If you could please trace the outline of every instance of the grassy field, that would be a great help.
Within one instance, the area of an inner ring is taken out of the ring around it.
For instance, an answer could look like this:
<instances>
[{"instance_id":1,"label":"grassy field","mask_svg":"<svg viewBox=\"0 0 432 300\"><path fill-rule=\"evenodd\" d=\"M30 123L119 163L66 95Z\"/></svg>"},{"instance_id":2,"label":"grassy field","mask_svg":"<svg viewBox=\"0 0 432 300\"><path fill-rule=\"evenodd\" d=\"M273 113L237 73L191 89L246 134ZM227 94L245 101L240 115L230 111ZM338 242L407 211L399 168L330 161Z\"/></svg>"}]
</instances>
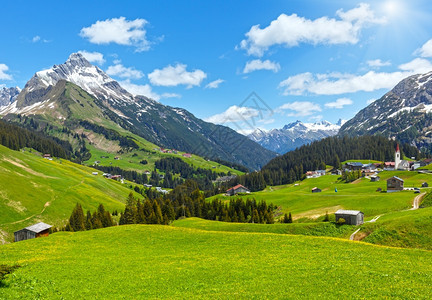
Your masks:
<instances>
[{"instance_id":1,"label":"grassy field","mask_svg":"<svg viewBox=\"0 0 432 300\"><path fill-rule=\"evenodd\" d=\"M338 299L343 298L432 298L432 288L430 284L432 252L410 249L389 248L331 238L296 236L263 233L213 232L167 226L131 225L74 233L61 232L48 237L0 246L0 261L9 265L18 264L22 266L6 279L4 287L0 288L0 299L28 299L39 298L58 299L171 298L326 298Z\"/></svg>"},{"instance_id":2,"label":"grassy field","mask_svg":"<svg viewBox=\"0 0 432 300\"><path fill-rule=\"evenodd\" d=\"M62 225L70 215L76 203L80 203L84 209L94 211L100 203L104 204L105 208L111 211L116 210L123 210L125 201L131 190L125 185L115 181L107 179L101 176L101 172L96 176L91 174L96 170L61 159L46 160L36 153L13 151L0 145L0 242L13 240L13 232L29 225L42 221L55 225Z\"/></svg>"},{"instance_id":3,"label":"grassy field","mask_svg":"<svg viewBox=\"0 0 432 300\"><path fill-rule=\"evenodd\" d=\"M377 244L394 246L399 247L420 248L430 250L432 250L432 207L422 209L391 213L382 216L377 222L373 223L364 224L361 228L360 232L356 235L357 239L361 239L366 242Z\"/></svg>"},{"instance_id":4,"label":"grassy field","mask_svg":"<svg viewBox=\"0 0 432 300\"><path fill-rule=\"evenodd\" d=\"M351 226L347 225L343 226L339 226L333 223L327 222L301 223L284 224L280 223L270 224L235 223L213 221L197 218L188 218L186 219L178 220L174 221L172 225L175 227L188 228L193 228L208 231L242 232L270 233L281 234L307 235L312 236L324 236L333 237L348 238L355 229L355 226Z\"/></svg>"},{"instance_id":5,"label":"grassy field","mask_svg":"<svg viewBox=\"0 0 432 300\"><path fill-rule=\"evenodd\" d=\"M386 179L395 175L405 179L405 187L421 187L422 182L432 180L432 175L406 171L390 172L385 171L380 174L381 180L378 182L370 182L370 180L364 178L351 183L343 183L338 180L339 177L335 175L328 175L317 178L307 179L303 181L288 185L272 187L267 187L264 191L257 192L242 196L244 198L251 197L281 206L283 212L292 212L294 219L311 218L317 218L324 215L327 212L332 213L339 209L350 209L359 210L365 213L365 218L370 218L376 215L393 211L397 211L410 208L415 194L411 191L406 191L394 193L387 193L375 192L379 188L386 190ZM218 199L229 200L230 196L218 195L207 199L220 198ZM311 193L312 187L319 187L323 191L320 193Z\"/></svg>"}]
</instances>

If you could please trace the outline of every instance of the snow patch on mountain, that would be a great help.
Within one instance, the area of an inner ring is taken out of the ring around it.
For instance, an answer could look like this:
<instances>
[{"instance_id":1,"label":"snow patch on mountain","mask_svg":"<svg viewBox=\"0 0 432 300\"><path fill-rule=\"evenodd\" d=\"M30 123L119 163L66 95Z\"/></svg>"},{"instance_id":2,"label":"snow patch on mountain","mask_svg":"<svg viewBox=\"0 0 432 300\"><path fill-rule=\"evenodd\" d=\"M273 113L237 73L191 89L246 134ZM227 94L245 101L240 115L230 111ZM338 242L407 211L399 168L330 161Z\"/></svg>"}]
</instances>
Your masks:
<instances>
[{"instance_id":1,"label":"snow patch on mountain","mask_svg":"<svg viewBox=\"0 0 432 300\"><path fill-rule=\"evenodd\" d=\"M21 90L19 87L12 87L8 88L4 87L2 88L0 88L0 107L6 106L9 105L15 101L17 97Z\"/></svg>"}]
</instances>

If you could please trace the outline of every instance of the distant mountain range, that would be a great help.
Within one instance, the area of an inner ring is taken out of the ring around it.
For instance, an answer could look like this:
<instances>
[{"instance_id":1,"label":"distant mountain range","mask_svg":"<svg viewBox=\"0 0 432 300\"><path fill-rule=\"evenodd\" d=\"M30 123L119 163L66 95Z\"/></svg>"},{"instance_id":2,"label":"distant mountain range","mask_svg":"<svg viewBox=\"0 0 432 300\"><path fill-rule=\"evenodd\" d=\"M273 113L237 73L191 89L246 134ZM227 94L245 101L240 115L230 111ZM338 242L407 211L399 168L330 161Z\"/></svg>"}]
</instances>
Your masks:
<instances>
[{"instance_id":1,"label":"distant mountain range","mask_svg":"<svg viewBox=\"0 0 432 300\"><path fill-rule=\"evenodd\" d=\"M12 87L8 88L5 87L1 88L0 89L0 107L9 105L16 100L17 97L21 90L17 87Z\"/></svg>"},{"instance_id":2,"label":"distant mountain range","mask_svg":"<svg viewBox=\"0 0 432 300\"><path fill-rule=\"evenodd\" d=\"M252 170L259 169L277 154L266 149L233 130L227 127L206 122L196 117L185 109L170 107L146 97L133 95L123 88L103 71L90 63L80 53L73 53L64 64L56 65L49 69L37 72L26 84L22 91L8 100L11 104L0 108L0 115L35 115L43 118L45 122L56 123L56 126L63 126L75 132L82 132L79 123L73 119L87 120L98 125L105 126L111 122L159 146L193 153L207 158L223 160L243 165ZM88 98L93 97L94 101Z\"/></svg>"},{"instance_id":3,"label":"distant mountain range","mask_svg":"<svg viewBox=\"0 0 432 300\"><path fill-rule=\"evenodd\" d=\"M363 135L381 135L390 138L394 138L403 143L408 143L419 148L426 147L430 152L432 143L432 72L424 74L414 75L403 80L395 86L392 90L357 113L355 117L345 123L341 128L339 134L352 136Z\"/></svg>"},{"instance_id":4,"label":"distant mountain range","mask_svg":"<svg viewBox=\"0 0 432 300\"><path fill-rule=\"evenodd\" d=\"M305 123L298 121L286 125L281 129L273 129L268 131L260 129L256 129L255 131L248 135L250 139L260 144L265 148L278 153L283 154L295 149L305 144L331 136L337 135L343 121L339 120L337 124L333 124L329 122L324 121L313 123Z\"/></svg>"}]
</instances>

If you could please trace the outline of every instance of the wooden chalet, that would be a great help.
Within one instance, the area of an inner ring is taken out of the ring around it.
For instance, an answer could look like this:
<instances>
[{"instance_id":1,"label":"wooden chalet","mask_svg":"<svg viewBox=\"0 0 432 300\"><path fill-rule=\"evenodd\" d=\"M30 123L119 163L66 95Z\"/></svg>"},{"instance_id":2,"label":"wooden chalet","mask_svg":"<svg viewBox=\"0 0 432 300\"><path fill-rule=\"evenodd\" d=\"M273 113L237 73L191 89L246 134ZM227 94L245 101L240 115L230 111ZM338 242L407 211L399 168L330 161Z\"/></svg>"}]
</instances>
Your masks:
<instances>
[{"instance_id":1,"label":"wooden chalet","mask_svg":"<svg viewBox=\"0 0 432 300\"><path fill-rule=\"evenodd\" d=\"M387 179L387 192L393 192L402 191L404 188L404 180L396 176L390 177L392 178Z\"/></svg>"},{"instance_id":2,"label":"wooden chalet","mask_svg":"<svg viewBox=\"0 0 432 300\"><path fill-rule=\"evenodd\" d=\"M226 191L226 194L230 196L241 193L250 193L250 190L243 186L244 185L239 184L231 188Z\"/></svg>"},{"instance_id":3,"label":"wooden chalet","mask_svg":"<svg viewBox=\"0 0 432 300\"><path fill-rule=\"evenodd\" d=\"M48 224L41 222L36 224L35 224L14 232L14 238L15 242L30 239L47 236L49 235L49 230L52 226Z\"/></svg>"}]
</instances>

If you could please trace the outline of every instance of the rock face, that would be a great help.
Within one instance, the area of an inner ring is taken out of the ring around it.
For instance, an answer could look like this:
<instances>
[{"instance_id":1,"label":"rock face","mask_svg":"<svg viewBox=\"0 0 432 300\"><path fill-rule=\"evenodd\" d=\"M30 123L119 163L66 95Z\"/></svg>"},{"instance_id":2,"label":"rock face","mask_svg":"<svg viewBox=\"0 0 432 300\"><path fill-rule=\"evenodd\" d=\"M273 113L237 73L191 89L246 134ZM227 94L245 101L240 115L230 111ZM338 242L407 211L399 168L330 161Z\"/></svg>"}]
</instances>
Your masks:
<instances>
[{"instance_id":1,"label":"rock face","mask_svg":"<svg viewBox=\"0 0 432 300\"><path fill-rule=\"evenodd\" d=\"M17 87L12 87L8 88L5 87L1 88L0 89L0 107L9 105L16 100L17 97L21 90Z\"/></svg>"},{"instance_id":2,"label":"rock face","mask_svg":"<svg viewBox=\"0 0 432 300\"><path fill-rule=\"evenodd\" d=\"M277 154L264 148L228 127L217 125L203 121L184 109L167 106L145 96L135 96L127 91L116 81L99 68L91 64L79 53L73 53L64 64L56 65L49 69L37 72L27 83L15 102L6 107L0 108L0 115L12 114L40 114L59 106L57 102L61 101L63 108L69 102L64 99L69 96L61 93L65 90L58 87L57 83L68 82L79 87L98 100L98 104L105 112L109 112L109 117L117 124L159 146L193 153L208 158L223 160L244 165L252 170L259 169Z\"/></svg>"},{"instance_id":3,"label":"rock face","mask_svg":"<svg viewBox=\"0 0 432 300\"><path fill-rule=\"evenodd\" d=\"M302 123L300 120L286 125L281 129L274 129L267 131L260 129L255 130L254 132L248 135L250 139L258 143L267 149L278 153L283 154L303 145L313 141L322 139L326 137L332 136L338 133L342 120L335 124L325 121L314 123Z\"/></svg>"},{"instance_id":4,"label":"rock face","mask_svg":"<svg viewBox=\"0 0 432 300\"><path fill-rule=\"evenodd\" d=\"M353 136L360 135L382 135L391 138L395 138L404 143L409 143L418 147L430 147L432 139L432 72L410 76L399 83L390 91L382 97L357 113L355 117L345 123L340 130L340 134Z\"/></svg>"}]
</instances>

